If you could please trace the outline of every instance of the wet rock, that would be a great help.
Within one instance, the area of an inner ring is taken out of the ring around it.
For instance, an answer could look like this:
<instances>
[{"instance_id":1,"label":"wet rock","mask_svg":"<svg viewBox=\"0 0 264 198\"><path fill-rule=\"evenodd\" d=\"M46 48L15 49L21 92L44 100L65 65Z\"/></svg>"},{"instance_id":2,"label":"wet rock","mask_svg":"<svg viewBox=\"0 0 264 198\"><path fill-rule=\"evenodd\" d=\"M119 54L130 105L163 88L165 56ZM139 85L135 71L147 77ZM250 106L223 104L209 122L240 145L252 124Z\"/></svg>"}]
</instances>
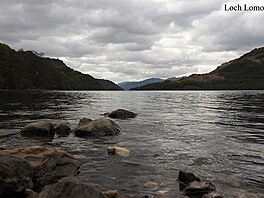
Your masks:
<instances>
[{"instance_id":1,"label":"wet rock","mask_svg":"<svg viewBox=\"0 0 264 198\"><path fill-rule=\"evenodd\" d=\"M158 187L158 183L155 181L146 181L148 182L144 183L144 187L146 188L153 189L157 189Z\"/></svg>"},{"instance_id":2,"label":"wet rock","mask_svg":"<svg viewBox=\"0 0 264 198\"><path fill-rule=\"evenodd\" d=\"M116 190L109 190L102 193L108 198L114 198L118 196L118 191Z\"/></svg>"},{"instance_id":3,"label":"wet rock","mask_svg":"<svg viewBox=\"0 0 264 198\"><path fill-rule=\"evenodd\" d=\"M107 148L108 154L110 154L124 156L128 156L130 152L128 149L121 147L114 146L110 146Z\"/></svg>"},{"instance_id":4,"label":"wet rock","mask_svg":"<svg viewBox=\"0 0 264 198\"><path fill-rule=\"evenodd\" d=\"M205 194L201 197L204 198L224 198L219 192L215 191L211 192L207 194Z\"/></svg>"},{"instance_id":5,"label":"wet rock","mask_svg":"<svg viewBox=\"0 0 264 198\"><path fill-rule=\"evenodd\" d=\"M38 136L53 137L55 133L54 130L53 124L49 121L40 121L36 122L28 124L20 131L21 135L34 136Z\"/></svg>"},{"instance_id":6,"label":"wet rock","mask_svg":"<svg viewBox=\"0 0 264 198\"><path fill-rule=\"evenodd\" d=\"M26 188L32 188L33 186L32 180L33 176L33 169L31 165L26 161L20 158L13 156L9 154L2 154L1 152L0 157L0 197L19 197L23 195Z\"/></svg>"},{"instance_id":7,"label":"wet rock","mask_svg":"<svg viewBox=\"0 0 264 198\"><path fill-rule=\"evenodd\" d=\"M57 134L62 135L68 135L71 131L70 124L67 122L61 122L63 123L56 124L54 128L54 130Z\"/></svg>"},{"instance_id":8,"label":"wet rock","mask_svg":"<svg viewBox=\"0 0 264 198\"><path fill-rule=\"evenodd\" d=\"M99 119L97 119L92 121L85 125L80 127L75 130L75 135L79 137L89 137L93 136L97 137L104 136L109 136L116 135L120 132L120 128L116 123L111 120L103 118Z\"/></svg>"},{"instance_id":9,"label":"wet rock","mask_svg":"<svg viewBox=\"0 0 264 198\"><path fill-rule=\"evenodd\" d=\"M94 121L92 119L88 118L83 118L79 121L78 126L79 127L86 125L92 121Z\"/></svg>"},{"instance_id":10,"label":"wet rock","mask_svg":"<svg viewBox=\"0 0 264 198\"><path fill-rule=\"evenodd\" d=\"M184 193L188 195L189 194L205 194L212 191L216 190L215 186L209 181L197 182L199 181L193 181L188 184L184 190Z\"/></svg>"},{"instance_id":11,"label":"wet rock","mask_svg":"<svg viewBox=\"0 0 264 198\"><path fill-rule=\"evenodd\" d=\"M110 112L112 113L106 114L104 114L111 118L122 119L133 118L137 116L137 114L127 110L123 109L117 109L117 110Z\"/></svg>"},{"instance_id":12,"label":"wet rock","mask_svg":"<svg viewBox=\"0 0 264 198\"><path fill-rule=\"evenodd\" d=\"M80 162L75 159L68 153L58 148L39 146L34 146L32 147L19 148L11 150L4 150L0 152L4 152L23 159L29 162L33 168L33 176L34 190L38 192L43 188L43 186L57 182L60 179L64 177L76 175L76 173L80 166Z\"/></svg>"},{"instance_id":13,"label":"wet rock","mask_svg":"<svg viewBox=\"0 0 264 198\"><path fill-rule=\"evenodd\" d=\"M96 189L88 184L82 181L78 181L78 179L73 177L68 177L60 180L56 183L51 185L45 186L41 192L40 191L39 196L38 198L77 198L88 198L86 197L93 198L105 198L105 196L100 192Z\"/></svg>"},{"instance_id":14,"label":"wet rock","mask_svg":"<svg viewBox=\"0 0 264 198\"><path fill-rule=\"evenodd\" d=\"M184 184L186 185L190 183L190 182L197 181L199 182L200 180L201 182L200 178L196 177L193 173L181 171L180 169L179 173L178 180Z\"/></svg>"}]
</instances>

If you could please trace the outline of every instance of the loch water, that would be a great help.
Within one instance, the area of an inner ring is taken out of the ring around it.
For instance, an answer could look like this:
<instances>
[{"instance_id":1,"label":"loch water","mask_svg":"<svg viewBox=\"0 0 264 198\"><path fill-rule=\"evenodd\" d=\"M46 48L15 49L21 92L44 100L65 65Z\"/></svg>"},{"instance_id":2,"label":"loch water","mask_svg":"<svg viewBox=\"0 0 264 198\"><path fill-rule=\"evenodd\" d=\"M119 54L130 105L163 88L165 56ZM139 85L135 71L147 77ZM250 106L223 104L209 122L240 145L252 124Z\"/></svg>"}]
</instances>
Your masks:
<instances>
[{"instance_id":1,"label":"loch water","mask_svg":"<svg viewBox=\"0 0 264 198\"><path fill-rule=\"evenodd\" d=\"M12 148L35 145L48 145L61 147L83 162L78 177L85 178L100 190L117 189L120 193L133 195L138 194L149 195L162 194L166 197L184 197L178 187L177 177L180 169L191 172L203 179L209 179L214 183L217 189L227 197L264 197L264 91L38 91L15 91L1 90L0 95L0 145ZM74 129L81 118L86 117L94 119L102 117L103 113L109 112L121 108L138 113L136 118L124 120L113 120L121 126L122 130L120 134L116 136L99 138L79 138L71 134L67 137L55 135L54 140L33 139L20 136L19 132L25 124L41 119L49 119L53 122L68 121ZM128 148L130 152L129 157L113 156L107 155L107 148L110 144ZM150 188L143 186L148 181L154 181L158 183L158 187Z\"/></svg>"}]
</instances>

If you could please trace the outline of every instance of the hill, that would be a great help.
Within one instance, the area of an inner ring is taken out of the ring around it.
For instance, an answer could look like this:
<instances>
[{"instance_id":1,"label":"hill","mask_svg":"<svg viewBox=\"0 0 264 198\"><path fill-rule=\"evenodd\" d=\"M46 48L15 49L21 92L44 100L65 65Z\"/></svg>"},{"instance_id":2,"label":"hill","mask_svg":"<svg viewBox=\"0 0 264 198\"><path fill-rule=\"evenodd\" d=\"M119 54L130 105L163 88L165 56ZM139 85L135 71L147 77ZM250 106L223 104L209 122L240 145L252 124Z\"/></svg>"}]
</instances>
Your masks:
<instances>
[{"instance_id":1,"label":"hill","mask_svg":"<svg viewBox=\"0 0 264 198\"><path fill-rule=\"evenodd\" d=\"M24 51L22 50L16 51L10 48L8 45L0 43L0 89L47 89L70 90L104 90L109 88L107 87L111 87L111 89L121 89L112 82L108 81L95 79L91 76L74 70L65 65L61 60L57 59L45 58L40 54L34 51Z\"/></svg>"},{"instance_id":2,"label":"hill","mask_svg":"<svg viewBox=\"0 0 264 198\"><path fill-rule=\"evenodd\" d=\"M132 82L126 82L118 83L117 85L121 87L122 89L126 90L130 90L130 89L142 86L153 83L162 82L164 81L164 79L156 78L150 78L142 81Z\"/></svg>"},{"instance_id":3,"label":"hill","mask_svg":"<svg viewBox=\"0 0 264 198\"><path fill-rule=\"evenodd\" d=\"M213 71L209 73L205 74L194 74L188 77L185 77L179 80L166 80L163 82L158 83L150 84L136 88L134 90L248 90L260 90L264 89L264 47L258 48L244 55L237 59L228 62L223 64Z\"/></svg>"}]
</instances>

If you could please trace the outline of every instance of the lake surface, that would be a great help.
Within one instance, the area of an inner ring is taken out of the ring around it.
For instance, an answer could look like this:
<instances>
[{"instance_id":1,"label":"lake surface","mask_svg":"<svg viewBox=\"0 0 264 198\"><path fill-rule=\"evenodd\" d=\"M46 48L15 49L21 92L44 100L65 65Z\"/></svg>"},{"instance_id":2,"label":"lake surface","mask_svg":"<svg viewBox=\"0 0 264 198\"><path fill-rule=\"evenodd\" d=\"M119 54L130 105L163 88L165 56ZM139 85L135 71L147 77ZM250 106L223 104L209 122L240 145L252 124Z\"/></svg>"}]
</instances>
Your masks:
<instances>
[{"instance_id":1,"label":"lake surface","mask_svg":"<svg viewBox=\"0 0 264 198\"><path fill-rule=\"evenodd\" d=\"M117 189L122 193L131 194L146 194L151 195L162 194L166 197L182 197L182 193L179 191L177 179L179 170L191 171L203 179L210 179L216 186L218 190L228 197L264 197L264 91L157 91L136 92L130 91L121 91L117 92L101 91L0 91L0 144L11 148L32 145L53 145L61 147L72 154L82 162L80 177L86 178L98 188L102 190ZM100 118L103 113L122 108L138 113L136 118L125 120L114 120L121 126L122 130L118 136L86 139L75 137L73 133L66 137L55 136L52 142L22 137L17 133L26 124L39 119L50 119L54 122L66 120L75 128L82 117L88 117L93 119ZM130 152L130 157L109 156L106 149L110 144L128 148ZM148 181L158 181L158 187L154 189L145 188L144 183Z\"/></svg>"}]
</instances>

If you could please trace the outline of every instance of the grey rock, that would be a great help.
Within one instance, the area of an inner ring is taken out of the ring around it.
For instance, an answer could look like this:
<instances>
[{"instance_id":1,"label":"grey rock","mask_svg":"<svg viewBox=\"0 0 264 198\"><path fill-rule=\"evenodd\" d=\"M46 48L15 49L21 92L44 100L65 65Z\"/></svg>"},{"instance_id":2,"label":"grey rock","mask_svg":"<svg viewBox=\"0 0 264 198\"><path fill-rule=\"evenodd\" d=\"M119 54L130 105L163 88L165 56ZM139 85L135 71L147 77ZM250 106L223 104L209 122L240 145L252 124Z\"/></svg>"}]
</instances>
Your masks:
<instances>
[{"instance_id":1,"label":"grey rock","mask_svg":"<svg viewBox=\"0 0 264 198\"><path fill-rule=\"evenodd\" d=\"M93 136L97 137L104 136L109 136L116 135L120 132L120 128L116 123L111 120L103 118L99 119L97 119L92 121L85 125L80 127L75 130L75 135L79 137L88 137Z\"/></svg>"},{"instance_id":2,"label":"grey rock","mask_svg":"<svg viewBox=\"0 0 264 198\"><path fill-rule=\"evenodd\" d=\"M54 128L54 130L57 134L62 135L67 135L71 132L71 128L69 123L67 122L61 122L63 123L56 124Z\"/></svg>"},{"instance_id":3,"label":"grey rock","mask_svg":"<svg viewBox=\"0 0 264 198\"><path fill-rule=\"evenodd\" d=\"M138 115L137 114L133 112L123 109L118 109L114 111L113 111L110 113L108 114L107 112L105 115L111 118L121 119L134 118Z\"/></svg>"},{"instance_id":4,"label":"grey rock","mask_svg":"<svg viewBox=\"0 0 264 198\"><path fill-rule=\"evenodd\" d=\"M79 127L86 125L92 121L94 121L92 119L88 118L83 118L79 121L78 126Z\"/></svg>"},{"instance_id":5,"label":"grey rock","mask_svg":"<svg viewBox=\"0 0 264 198\"><path fill-rule=\"evenodd\" d=\"M62 179L56 183L51 185L45 186L41 192L40 193L38 198L77 198L85 198L89 197L90 198L105 198L105 196L100 192L96 189L87 183L80 181L76 178L72 177L68 177Z\"/></svg>"},{"instance_id":6,"label":"grey rock","mask_svg":"<svg viewBox=\"0 0 264 198\"><path fill-rule=\"evenodd\" d=\"M40 121L36 122L28 124L20 131L21 135L34 136L44 136L53 137L55 133L54 130L53 124L49 121Z\"/></svg>"},{"instance_id":7,"label":"grey rock","mask_svg":"<svg viewBox=\"0 0 264 198\"><path fill-rule=\"evenodd\" d=\"M114 111L113 111L110 113L108 113L104 114L110 118L122 119L133 118L137 116L137 114L133 112L123 109L118 109Z\"/></svg>"},{"instance_id":8,"label":"grey rock","mask_svg":"<svg viewBox=\"0 0 264 198\"><path fill-rule=\"evenodd\" d=\"M33 167L26 161L20 158L13 156L9 154L5 154L1 153L0 156L0 197L17 197L22 196L26 188L32 188L33 186L32 180L33 176Z\"/></svg>"}]
</instances>

